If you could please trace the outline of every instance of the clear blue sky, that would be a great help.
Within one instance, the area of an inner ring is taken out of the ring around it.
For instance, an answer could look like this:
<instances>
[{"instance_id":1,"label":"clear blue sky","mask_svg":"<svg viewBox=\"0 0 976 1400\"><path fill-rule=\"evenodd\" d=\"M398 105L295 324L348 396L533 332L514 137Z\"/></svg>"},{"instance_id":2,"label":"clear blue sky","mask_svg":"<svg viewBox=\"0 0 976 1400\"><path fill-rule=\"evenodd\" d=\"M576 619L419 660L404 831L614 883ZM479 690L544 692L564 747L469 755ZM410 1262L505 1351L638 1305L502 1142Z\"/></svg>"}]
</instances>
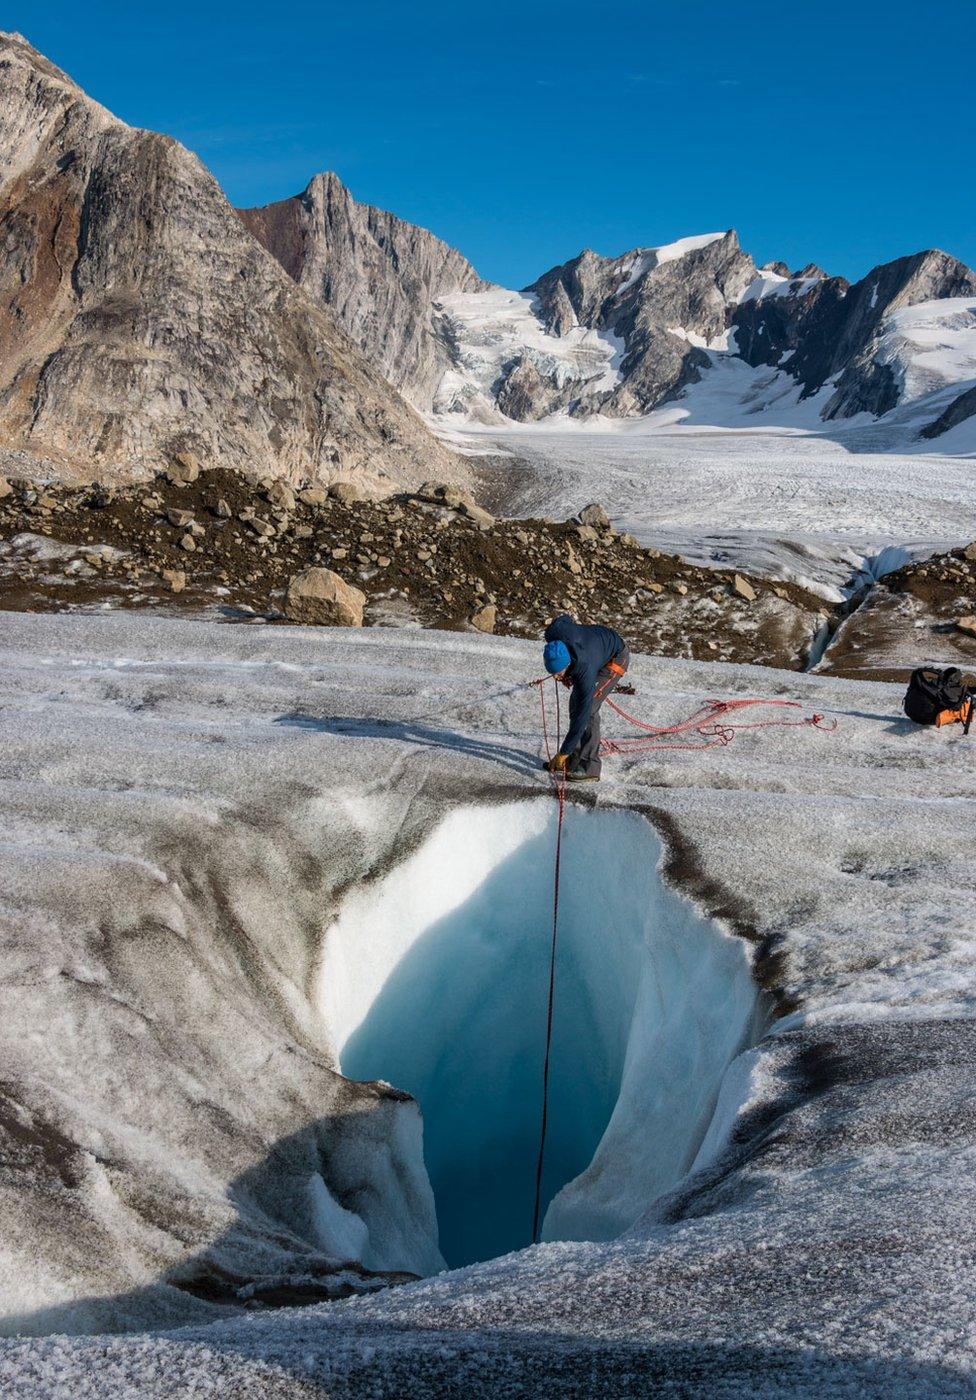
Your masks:
<instances>
[{"instance_id":1,"label":"clear blue sky","mask_svg":"<svg viewBox=\"0 0 976 1400\"><path fill-rule=\"evenodd\" d=\"M485 276L518 287L588 245L605 254L734 225L757 260L814 261L854 279L878 261L937 245L976 265L973 174L976 7L971 0L824 0L817 5L759 0L670 0L666 3L420 0L261 4L174 0L145 7L130 0L9 0L0 22L25 36L126 122L169 132L199 153L236 204L258 204L296 193L315 172L332 167L359 197L431 228L466 253Z\"/></svg>"}]
</instances>

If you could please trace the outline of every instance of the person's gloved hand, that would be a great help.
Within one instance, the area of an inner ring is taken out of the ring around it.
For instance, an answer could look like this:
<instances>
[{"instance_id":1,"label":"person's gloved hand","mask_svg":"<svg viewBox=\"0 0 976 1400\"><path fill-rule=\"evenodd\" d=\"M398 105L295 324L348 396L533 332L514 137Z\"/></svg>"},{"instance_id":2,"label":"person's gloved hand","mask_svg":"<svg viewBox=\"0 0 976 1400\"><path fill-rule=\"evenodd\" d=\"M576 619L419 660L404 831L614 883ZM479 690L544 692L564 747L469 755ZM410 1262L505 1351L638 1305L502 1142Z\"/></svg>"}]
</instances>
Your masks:
<instances>
[{"instance_id":1,"label":"person's gloved hand","mask_svg":"<svg viewBox=\"0 0 976 1400\"><path fill-rule=\"evenodd\" d=\"M568 756L558 752L546 765L548 771L554 774L564 773L567 765Z\"/></svg>"}]
</instances>

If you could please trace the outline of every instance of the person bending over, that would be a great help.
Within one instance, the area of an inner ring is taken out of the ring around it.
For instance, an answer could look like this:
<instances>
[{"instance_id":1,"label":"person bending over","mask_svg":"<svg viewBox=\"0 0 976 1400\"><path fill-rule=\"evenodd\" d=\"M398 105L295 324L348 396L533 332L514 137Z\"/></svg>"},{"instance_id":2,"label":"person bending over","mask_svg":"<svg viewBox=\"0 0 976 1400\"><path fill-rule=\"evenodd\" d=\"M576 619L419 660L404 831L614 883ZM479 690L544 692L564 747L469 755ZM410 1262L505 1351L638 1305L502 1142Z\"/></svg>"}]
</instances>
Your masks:
<instances>
[{"instance_id":1,"label":"person bending over","mask_svg":"<svg viewBox=\"0 0 976 1400\"><path fill-rule=\"evenodd\" d=\"M546 671L571 689L569 705L569 727L558 752L546 765L552 773L563 773L569 781L598 781L601 773L600 746L600 706L626 673L630 660L628 646L616 631L604 626L578 624L566 613L554 619L545 629L543 658Z\"/></svg>"}]
</instances>

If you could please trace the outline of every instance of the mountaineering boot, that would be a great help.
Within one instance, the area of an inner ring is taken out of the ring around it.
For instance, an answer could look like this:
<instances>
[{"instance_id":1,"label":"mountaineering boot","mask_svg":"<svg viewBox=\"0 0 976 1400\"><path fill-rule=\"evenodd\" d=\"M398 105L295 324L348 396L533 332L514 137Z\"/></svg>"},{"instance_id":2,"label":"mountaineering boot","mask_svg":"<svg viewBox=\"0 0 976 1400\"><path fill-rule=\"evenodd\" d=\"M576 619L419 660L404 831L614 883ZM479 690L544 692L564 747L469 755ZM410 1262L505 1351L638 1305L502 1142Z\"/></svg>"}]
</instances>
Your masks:
<instances>
[{"instance_id":1,"label":"mountaineering boot","mask_svg":"<svg viewBox=\"0 0 976 1400\"><path fill-rule=\"evenodd\" d=\"M583 771L577 770L568 772L566 776L567 781L572 782L596 782L600 781L599 775L587 773Z\"/></svg>"}]
</instances>

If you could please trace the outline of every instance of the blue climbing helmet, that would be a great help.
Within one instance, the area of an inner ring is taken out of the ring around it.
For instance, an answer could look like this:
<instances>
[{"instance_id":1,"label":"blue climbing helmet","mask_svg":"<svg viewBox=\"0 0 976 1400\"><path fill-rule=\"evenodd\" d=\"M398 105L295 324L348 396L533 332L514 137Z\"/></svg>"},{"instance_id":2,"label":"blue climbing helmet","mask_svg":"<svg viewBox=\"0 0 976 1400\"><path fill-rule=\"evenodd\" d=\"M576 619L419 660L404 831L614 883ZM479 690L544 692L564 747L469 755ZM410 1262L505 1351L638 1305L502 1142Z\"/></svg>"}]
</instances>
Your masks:
<instances>
[{"instance_id":1,"label":"blue climbing helmet","mask_svg":"<svg viewBox=\"0 0 976 1400\"><path fill-rule=\"evenodd\" d=\"M544 665L548 674L558 674L571 665L571 655L565 643L559 640L552 640L545 644L543 652Z\"/></svg>"}]
</instances>

